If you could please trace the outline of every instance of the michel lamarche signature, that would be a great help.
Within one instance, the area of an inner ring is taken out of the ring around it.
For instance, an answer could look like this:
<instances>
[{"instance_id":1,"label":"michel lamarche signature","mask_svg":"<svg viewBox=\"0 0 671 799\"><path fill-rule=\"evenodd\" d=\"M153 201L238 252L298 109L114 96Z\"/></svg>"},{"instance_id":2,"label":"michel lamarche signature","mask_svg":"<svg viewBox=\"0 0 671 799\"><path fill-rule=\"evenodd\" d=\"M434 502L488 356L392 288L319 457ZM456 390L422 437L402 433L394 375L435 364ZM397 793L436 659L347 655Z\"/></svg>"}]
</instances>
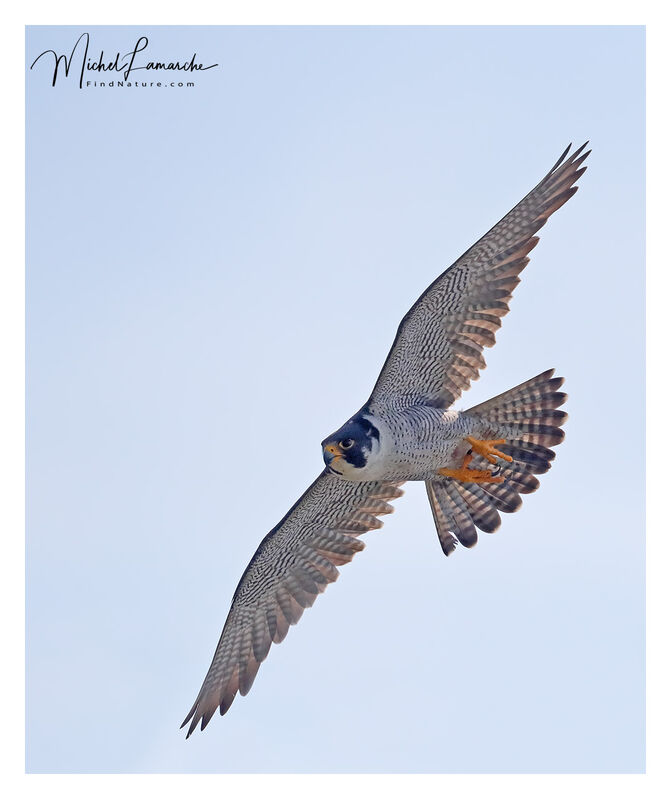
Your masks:
<instances>
[{"instance_id":1,"label":"michel lamarche signature","mask_svg":"<svg viewBox=\"0 0 671 799\"><path fill-rule=\"evenodd\" d=\"M53 68L52 87L55 86L62 66L65 77L69 77L75 54L78 50L81 61L79 72L79 88L83 87L85 71L106 72L119 72L123 73L124 80L128 80L130 73L136 70L159 70L193 72L209 70L219 65L214 63L207 66L196 62L197 53L194 53L190 61L172 61L168 62L156 61L150 61L142 65L134 64L138 55L149 46L149 39L145 36L139 37L131 51L123 55L117 52L113 60L106 60L102 49L98 58L89 56L90 37L88 33L83 33L76 41L69 56L57 53L53 50L49 49L38 55L30 66L30 70L44 57L49 55L53 56Z\"/></svg>"}]
</instances>

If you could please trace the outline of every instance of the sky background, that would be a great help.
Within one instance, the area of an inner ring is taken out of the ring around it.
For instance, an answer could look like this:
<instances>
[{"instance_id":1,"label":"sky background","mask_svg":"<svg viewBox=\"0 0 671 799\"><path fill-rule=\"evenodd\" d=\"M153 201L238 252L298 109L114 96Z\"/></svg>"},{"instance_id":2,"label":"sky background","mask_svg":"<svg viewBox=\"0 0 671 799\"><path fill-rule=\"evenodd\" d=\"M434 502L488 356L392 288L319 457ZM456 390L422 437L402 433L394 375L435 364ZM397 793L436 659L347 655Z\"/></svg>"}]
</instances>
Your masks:
<instances>
[{"instance_id":1,"label":"sky background","mask_svg":"<svg viewBox=\"0 0 671 799\"><path fill-rule=\"evenodd\" d=\"M145 34L150 44L136 62L198 59L219 66L194 77L195 87L78 88L77 77L53 77L46 57L27 73L27 770L31 772L641 772L644 768L644 36L642 28L106 28L91 28L90 56L124 54ZM534 186L567 145L589 139L594 150L578 193L543 229L484 372L457 407L469 407L553 366L567 379L569 423L554 468L497 533L444 559L422 484L411 484L382 530L366 534L365 548L262 665L251 693L186 742L178 729L205 675L239 577L258 544L322 468L319 442L361 406L371 389L402 316L427 285ZM45 49L68 53L85 28L32 28L27 32L27 66ZM290 448L293 468L276 470L272 454Z\"/></svg>"}]
</instances>

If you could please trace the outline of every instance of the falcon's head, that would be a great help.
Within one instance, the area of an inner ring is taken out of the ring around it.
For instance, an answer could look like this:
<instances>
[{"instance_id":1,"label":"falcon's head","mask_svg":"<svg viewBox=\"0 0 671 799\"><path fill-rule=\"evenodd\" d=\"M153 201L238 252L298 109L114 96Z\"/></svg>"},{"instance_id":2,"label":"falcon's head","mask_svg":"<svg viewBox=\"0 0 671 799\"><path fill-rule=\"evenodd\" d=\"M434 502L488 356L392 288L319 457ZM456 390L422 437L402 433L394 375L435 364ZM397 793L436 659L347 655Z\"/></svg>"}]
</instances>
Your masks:
<instances>
[{"instance_id":1,"label":"falcon's head","mask_svg":"<svg viewBox=\"0 0 671 799\"><path fill-rule=\"evenodd\" d=\"M372 458L380 451L380 433L377 427L360 412L322 442L323 457L328 470L350 480L364 480L371 479L365 475Z\"/></svg>"}]
</instances>

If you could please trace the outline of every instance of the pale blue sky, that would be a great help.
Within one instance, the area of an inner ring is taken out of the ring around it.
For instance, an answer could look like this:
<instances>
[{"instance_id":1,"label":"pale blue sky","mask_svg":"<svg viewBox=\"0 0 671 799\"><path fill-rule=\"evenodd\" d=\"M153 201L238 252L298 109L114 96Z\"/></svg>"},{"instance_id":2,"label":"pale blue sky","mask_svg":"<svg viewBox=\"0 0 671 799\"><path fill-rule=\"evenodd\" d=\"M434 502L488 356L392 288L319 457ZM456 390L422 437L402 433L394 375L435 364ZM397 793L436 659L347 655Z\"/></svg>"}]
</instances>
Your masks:
<instances>
[{"instance_id":1,"label":"pale blue sky","mask_svg":"<svg viewBox=\"0 0 671 799\"><path fill-rule=\"evenodd\" d=\"M27 74L27 767L29 771L306 772L636 772L644 769L644 550L643 411L644 355L644 36L642 28L109 28L91 28L91 54L125 52L144 34L155 60L200 58L220 66L196 77L196 88L79 88L71 78L52 86L45 61ZM590 139L594 150L579 192L545 227L481 379L459 404L465 408L554 365L567 379L569 423L554 468L496 535L444 559L422 485L410 485L382 530L366 536L367 547L263 663L252 692L186 743L178 727L200 687L239 577L257 545L322 468L319 443L367 398L403 314L429 283L533 186L567 145ZM84 28L29 28L27 63L47 48L68 53ZM276 470L274 453L289 446L295 468Z\"/></svg>"}]
</instances>

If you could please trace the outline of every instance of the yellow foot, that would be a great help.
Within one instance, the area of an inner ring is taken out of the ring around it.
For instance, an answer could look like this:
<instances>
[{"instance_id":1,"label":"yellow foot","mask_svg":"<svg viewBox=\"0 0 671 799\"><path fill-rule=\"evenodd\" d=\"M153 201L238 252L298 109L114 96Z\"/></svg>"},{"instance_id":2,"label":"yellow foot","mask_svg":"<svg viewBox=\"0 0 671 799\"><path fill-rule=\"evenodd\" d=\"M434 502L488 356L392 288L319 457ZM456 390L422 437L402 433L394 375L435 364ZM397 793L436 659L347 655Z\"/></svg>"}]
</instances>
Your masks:
<instances>
[{"instance_id":1,"label":"yellow foot","mask_svg":"<svg viewBox=\"0 0 671 799\"><path fill-rule=\"evenodd\" d=\"M438 469L438 474L449 477L465 483L502 483L505 479L501 476L493 476L491 470L477 470L466 468L472 459L472 455L469 454L465 456L461 469L452 469L444 468Z\"/></svg>"},{"instance_id":2,"label":"yellow foot","mask_svg":"<svg viewBox=\"0 0 671 799\"><path fill-rule=\"evenodd\" d=\"M489 440L479 440L469 436L465 438L471 446L473 452L482 456L490 463L495 464L498 457L508 462L512 462L513 458L509 455L503 453L496 449L496 445L505 443L505 439Z\"/></svg>"}]
</instances>

